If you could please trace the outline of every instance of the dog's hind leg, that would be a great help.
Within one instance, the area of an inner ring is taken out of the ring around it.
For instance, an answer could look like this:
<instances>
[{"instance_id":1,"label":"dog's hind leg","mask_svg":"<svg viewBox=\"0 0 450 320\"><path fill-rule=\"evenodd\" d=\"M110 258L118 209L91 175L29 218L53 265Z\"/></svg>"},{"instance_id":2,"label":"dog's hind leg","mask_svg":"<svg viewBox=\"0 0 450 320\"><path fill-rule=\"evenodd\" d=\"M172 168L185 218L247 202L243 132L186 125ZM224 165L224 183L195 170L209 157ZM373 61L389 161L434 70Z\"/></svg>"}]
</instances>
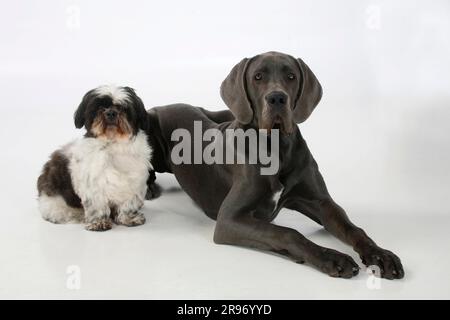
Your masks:
<instances>
[{"instance_id":1,"label":"dog's hind leg","mask_svg":"<svg viewBox=\"0 0 450 320\"><path fill-rule=\"evenodd\" d=\"M38 199L38 203L39 209L43 218L48 221L54 223L60 224L65 223L80 223L84 221L84 210L81 208L76 208L68 206L62 196L57 195L51 196L41 194Z\"/></svg>"},{"instance_id":2,"label":"dog's hind leg","mask_svg":"<svg viewBox=\"0 0 450 320\"><path fill-rule=\"evenodd\" d=\"M156 175L154 170L150 170L149 174L149 178L147 180L147 191L145 197L146 200L152 200L157 198L160 197L162 190L160 185L155 182L156 178Z\"/></svg>"},{"instance_id":3,"label":"dog's hind leg","mask_svg":"<svg viewBox=\"0 0 450 320\"><path fill-rule=\"evenodd\" d=\"M51 156L49 160L44 166L42 172L37 181L38 197L38 206L43 218L48 221L55 223L75 223L84 221L84 211L82 207L80 197L74 192L69 167L69 162L68 158L63 150L56 150Z\"/></svg>"}]
</instances>

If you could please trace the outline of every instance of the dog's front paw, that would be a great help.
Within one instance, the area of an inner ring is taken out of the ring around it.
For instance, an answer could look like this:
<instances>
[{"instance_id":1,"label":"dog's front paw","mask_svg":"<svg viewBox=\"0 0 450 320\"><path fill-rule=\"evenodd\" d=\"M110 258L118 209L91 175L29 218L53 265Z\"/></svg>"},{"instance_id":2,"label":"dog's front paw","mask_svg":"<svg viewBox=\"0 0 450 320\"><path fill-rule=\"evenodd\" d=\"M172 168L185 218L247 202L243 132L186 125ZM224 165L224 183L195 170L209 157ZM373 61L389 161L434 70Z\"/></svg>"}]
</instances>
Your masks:
<instances>
[{"instance_id":1,"label":"dog's front paw","mask_svg":"<svg viewBox=\"0 0 450 320\"><path fill-rule=\"evenodd\" d=\"M128 214L120 214L115 217L115 221L117 224L124 225L130 227L142 225L146 222L146 218L143 214L138 212L132 215Z\"/></svg>"},{"instance_id":2,"label":"dog's front paw","mask_svg":"<svg viewBox=\"0 0 450 320\"><path fill-rule=\"evenodd\" d=\"M112 223L111 219L107 218L101 218L103 219L98 219L89 223L86 224L85 229L89 231L106 231L111 229L112 227Z\"/></svg>"},{"instance_id":3,"label":"dog's front paw","mask_svg":"<svg viewBox=\"0 0 450 320\"><path fill-rule=\"evenodd\" d=\"M347 255L331 249L324 248L320 250L319 258L313 264L317 267L323 272L327 274L332 277L349 278L356 276L359 272L359 267L355 261L351 257Z\"/></svg>"},{"instance_id":4,"label":"dog's front paw","mask_svg":"<svg viewBox=\"0 0 450 320\"><path fill-rule=\"evenodd\" d=\"M403 267L399 258L395 254L390 251L381 248L376 246L369 246L361 251L360 256L363 262L367 267L372 266L377 266L380 270L380 274L382 278L391 279L400 279L404 277L404 272Z\"/></svg>"}]
</instances>

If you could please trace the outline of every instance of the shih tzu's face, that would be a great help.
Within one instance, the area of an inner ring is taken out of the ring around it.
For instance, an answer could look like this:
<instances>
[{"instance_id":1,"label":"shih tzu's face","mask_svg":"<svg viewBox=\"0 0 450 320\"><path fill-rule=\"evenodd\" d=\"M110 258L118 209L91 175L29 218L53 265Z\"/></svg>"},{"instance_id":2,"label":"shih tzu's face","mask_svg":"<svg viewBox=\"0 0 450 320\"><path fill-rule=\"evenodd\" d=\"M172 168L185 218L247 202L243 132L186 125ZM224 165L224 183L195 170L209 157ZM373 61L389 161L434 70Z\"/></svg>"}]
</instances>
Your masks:
<instances>
[{"instance_id":1,"label":"shih tzu's face","mask_svg":"<svg viewBox=\"0 0 450 320\"><path fill-rule=\"evenodd\" d=\"M138 97L133 89L129 87L107 86L101 86L86 93L74 116L75 126L78 128L86 127L87 132L86 136L91 137L110 140L115 140L128 139L138 133L139 129L147 130L147 113L143 104L142 100Z\"/></svg>"}]
</instances>

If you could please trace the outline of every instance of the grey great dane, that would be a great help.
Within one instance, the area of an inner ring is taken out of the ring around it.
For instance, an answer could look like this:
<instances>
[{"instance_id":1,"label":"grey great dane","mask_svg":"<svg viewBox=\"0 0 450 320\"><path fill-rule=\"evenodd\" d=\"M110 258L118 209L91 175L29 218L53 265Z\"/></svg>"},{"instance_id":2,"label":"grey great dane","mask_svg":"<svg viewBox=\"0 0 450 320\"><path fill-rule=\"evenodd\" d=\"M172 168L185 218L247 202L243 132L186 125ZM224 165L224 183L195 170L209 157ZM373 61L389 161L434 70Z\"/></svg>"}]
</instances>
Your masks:
<instances>
[{"instance_id":1,"label":"grey great dane","mask_svg":"<svg viewBox=\"0 0 450 320\"><path fill-rule=\"evenodd\" d=\"M354 248L366 266L376 265L380 268L382 277L389 279L399 279L404 277L404 271L399 258L393 253L378 246L362 229L351 222L346 213L331 197L316 163L297 125L308 118L321 99L322 89L316 77L304 61L282 53L269 52L250 58L245 58L235 66L221 85L221 96L230 110L214 112L184 104L177 104L153 108L148 111L150 125L149 140L154 149L153 166L156 171L173 173L183 189L208 216L217 221L214 234L214 243L242 246L274 252L288 257L297 263L306 263L333 277L351 278L359 273L359 267L351 257L338 251L317 245L292 228L278 226L272 222L282 208L288 208L302 213L321 225L333 235ZM180 127L194 133L194 121L201 121L204 130L215 128L223 132L227 129L279 129L279 169L275 175L260 175L260 164L174 164L171 158L171 152L177 142L171 140L172 132Z\"/></svg>"}]
</instances>

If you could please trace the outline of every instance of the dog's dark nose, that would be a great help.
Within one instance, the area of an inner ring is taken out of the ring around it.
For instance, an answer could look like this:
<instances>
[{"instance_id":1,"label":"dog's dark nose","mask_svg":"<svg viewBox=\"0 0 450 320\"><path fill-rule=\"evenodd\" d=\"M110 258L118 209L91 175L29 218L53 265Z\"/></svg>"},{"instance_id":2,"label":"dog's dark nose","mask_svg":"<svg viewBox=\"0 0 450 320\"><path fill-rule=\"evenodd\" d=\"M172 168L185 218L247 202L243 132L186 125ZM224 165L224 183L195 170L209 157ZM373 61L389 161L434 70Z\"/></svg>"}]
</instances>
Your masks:
<instances>
[{"instance_id":1,"label":"dog's dark nose","mask_svg":"<svg viewBox=\"0 0 450 320\"><path fill-rule=\"evenodd\" d=\"M109 109L105 111L105 116L108 121L114 121L116 118L118 114L117 111L110 109Z\"/></svg>"},{"instance_id":2,"label":"dog's dark nose","mask_svg":"<svg viewBox=\"0 0 450 320\"><path fill-rule=\"evenodd\" d=\"M282 107L286 105L287 101L287 95L284 93L280 91L274 91L267 95L266 95L265 99L270 106L277 107Z\"/></svg>"}]
</instances>

